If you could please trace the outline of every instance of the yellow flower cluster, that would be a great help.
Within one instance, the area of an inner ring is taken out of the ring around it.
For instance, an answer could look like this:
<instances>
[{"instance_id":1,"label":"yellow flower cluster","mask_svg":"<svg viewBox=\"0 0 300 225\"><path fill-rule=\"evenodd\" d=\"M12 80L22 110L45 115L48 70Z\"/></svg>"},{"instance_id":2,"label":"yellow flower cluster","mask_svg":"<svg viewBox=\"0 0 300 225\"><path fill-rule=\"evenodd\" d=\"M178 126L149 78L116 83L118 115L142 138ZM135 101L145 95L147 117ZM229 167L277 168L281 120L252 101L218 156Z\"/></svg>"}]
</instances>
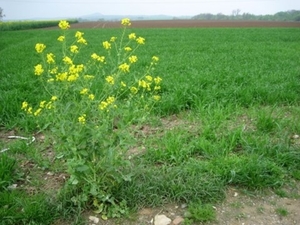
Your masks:
<instances>
[{"instance_id":1,"label":"yellow flower cluster","mask_svg":"<svg viewBox=\"0 0 300 225\"><path fill-rule=\"evenodd\" d=\"M71 47L70 45L70 50L71 52L76 54L77 53L79 52L78 47L79 46L73 45Z\"/></svg>"},{"instance_id":2,"label":"yellow flower cluster","mask_svg":"<svg viewBox=\"0 0 300 225\"><path fill-rule=\"evenodd\" d=\"M103 44L104 49L108 50L111 49L111 43L107 42L109 41L105 41L101 44Z\"/></svg>"},{"instance_id":3,"label":"yellow flower cluster","mask_svg":"<svg viewBox=\"0 0 300 225\"><path fill-rule=\"evenodd\" d=\"M141 37L137 37L135 33L130 33L128 36L129 39L132 40L136 40L137 43L141 45L141 44L145 44L145 38Z\"/></svg>"},{"instance_id":4,"label":"yellow flower cluster","mask_svg":"<svg viewBox=\"0 0 300 225\"><path fill-rule=\"evenodd\" d=\"M130 66L126 63L122 63L124 64L119 65L119 67L118 67L121 71L127 73L125 72L129 72Z\"/></svg>"},{"instance_id":5,"label":"yellow flower cluster","mask_svg":"<svg viewBox=\"0 0 300 225\"><path fill-rule=\"evenodd\" d=\"M86 114L81 115L83 116L78 117L78 122L82 124L85 124L86 122Z\"/></svg>"},{"instance_id":6,"label":"yellow flower cluster","mask_svg":"<svg viewBox=\"0 0 300 225\"><path fill-rule=\"evenodd\" d=\"M115 81L114 82L114 77L110 75L111 76L107 76L105 79L107 82L108 83L112 85L114 85Z\"/></svg>"},{"instance_id":7,"label":"yellow flower cluster","mask_svg":"<svg viewBox=\"0 0 300 225\"><path fill-rule=\"evenodd\" d=\"M60 29L65 30L69 29L70 27L69 22L68 22L64 20L63 20L61 21L60 21L58 25L60 28Z\"/></svg>"},{"instance_id":8,"label":"yellow flower cluster","mask_svg":"<svg viewBox=\"0 0 300 225\"><path fill-rule=\"evenodd\" d=\"M78 30L75 34L75 36L77 39L77 43L83 44L87 45L87 41L83 38L84 33L79 31Z\"/></svg>"},{"instance_id":9,"label":"yellow flower cluster","mask_svg":"<svg viewBox=\"0 0 300 225\"><path fill-rule=\"evenodd\" d=\"M147 75L143 78L145 79L140 79L138 82L137 87L134 87L134 86L130 88L130 92L135 95L136 94L140 91L138 90L145 91L155 93L156 93L161 90L161 88L160 84L162 80L162 78L158 76L154 78L150 75ZM160 100L161 97L158 95L153 95L153 99L157 101Z\"/></svg>"},{"instance_id":10,"label":"yellow flower cluster","mask_svg":"<svg viewBox=\"0 0 300 225\"><path fill-rule=\"evenodd\" d=\"M106 109L115 102L116 98L115 100L115 97L112 96L108 97L105 101L101 101L99 105L99 109L101 110L105 110ZM115 104L112 106L117 107Z\"/></svg>"},{"instance_id":11,"label":"yellow flower cluster","mask_svg":"<svg viewBox=\"0 0 300 225\"><path fill-rule=\"evenodd\" d=\"M57 96L52 96L49 102L48 102L44 100L39 103L39 106L34 112L32 106L29 106L29 103L26 101L22 102L22 104L21 109L28 113L29 114L33 114L31 115L37 116L41 113L43 109L49 109L49 110L53 108L53 103L58 99Z\"/></svg>"},{"instance_id":12,"label":"yellow flower cluster","mask_svg":"<svg viewBox=\"0 0 300 225\"><path fill-rule=\"evenodd\" d=\"M54 64L55 62L54 57L55 59L55 55L52 53L48 53L46 56L47 60L46 60L48 64Z\"/></svg>"},{"instance_id":13,"label":"yellow flower cluster","mask_svg":"<svg viewBox=\"0 0 300 225\"><path fill-rule=\"evenodd\" d=\"M37 64L34 68L34 74L38 76L42 74L44 71L43 66L41 64Z\"/></svg>"},{"instance_id":14,"label":"yellow flower cluster","mask_svg":"<svg viewBox=\"0 0 300 225\"><path fill-rule=\"evenodd\" d=\"M61 42L63 42L65 40L65 36L63 35L60 36L56 39Z\"/></svg>"},{"instance_id":15,"label":"yellow flower cluster","mask_svg":"<svg viewBox=\"0 0 300 225\"><path fill-rule=\"evenodd\" d=\"M83 88L80 92L81 95L87 95L90 100L94 100L95 96L94 94L89 93L89 89L87 88Z\"/></svg>"},{"instance_id":16,"label":"yellow flower cluster","mask_svg":"<svg viewBox=\"0 0 300 225\"><path fill-rule=\"evenodd\" d=\"M129 18L125 18L121 20L121 24L124 26L130 26L131 24L130 19Z\"/></svg>"},{"instance_id":17,"label":"yellow flower cluster","mask_svg":"<svg viewBox=\"0 0 300 225\"><path fill-rule=\"evenodd\" d=\"M47 46L41 43L37 43L35 46L36 52L38 53L42 53L46 47Z\"/></svg>"},{"instance_id":18,"label":"yellow flower cluster","mask_svg":"<svg viewBox=\"0 0 300 225\"><path fill-rule=\"evenodd\" d=\"M92 58L97 61L102 62L102 63L105 62L105 57L104 56L100 56L95 53L94 52L91 56L91 58Z\"/></svg>"},{"instance_id":19,"label":"yellow flower cluster","mask_svg":"<svg viewBox=\"0 0 300 225\"><path fill-rule=\"evenodd\" d=\"M134 63L137 62L138 59L137 56L133 55L128 58L130 63Z\"/></svg>"}]
</instances>

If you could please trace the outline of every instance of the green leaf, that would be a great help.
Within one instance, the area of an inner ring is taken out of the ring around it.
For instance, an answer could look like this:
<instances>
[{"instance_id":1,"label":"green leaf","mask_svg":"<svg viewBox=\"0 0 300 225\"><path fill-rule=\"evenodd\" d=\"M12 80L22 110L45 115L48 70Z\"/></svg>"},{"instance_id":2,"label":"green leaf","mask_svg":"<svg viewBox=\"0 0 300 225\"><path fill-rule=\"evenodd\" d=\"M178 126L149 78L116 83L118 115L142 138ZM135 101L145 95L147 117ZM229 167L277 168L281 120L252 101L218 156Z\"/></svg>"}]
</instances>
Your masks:
<instances>
[{"instance_id":1,"label":"green leaf","mask_svg":"<svg viewBox=\"0 0 300 225\"><path fill-rule=\"evenodd\" d=\"M76 171L80 172L84 172L90 169L89 168L87 165L81 165L83 166L78 166L76 169Z\"/></svg>"}]
</instances>

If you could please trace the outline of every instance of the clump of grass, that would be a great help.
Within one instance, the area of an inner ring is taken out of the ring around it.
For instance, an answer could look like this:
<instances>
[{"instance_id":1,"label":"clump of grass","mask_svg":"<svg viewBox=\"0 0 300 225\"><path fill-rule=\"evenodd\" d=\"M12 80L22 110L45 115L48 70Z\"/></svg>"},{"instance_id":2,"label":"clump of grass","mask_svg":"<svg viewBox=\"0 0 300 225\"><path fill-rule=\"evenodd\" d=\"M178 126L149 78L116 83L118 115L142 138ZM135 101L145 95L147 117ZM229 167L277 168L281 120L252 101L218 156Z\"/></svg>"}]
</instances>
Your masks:
<instances>
[{"instance_id":1,"label":"clump of grass","mask_svg":"<svg viewBox=\"0 0 300 225\"><path fill-rule=\"evenodd\" d=\"M206 163L198 161L191 160L176 166L154 166L146 165L135 166L131 182L124 183L119 189L115 190L116 194L119 198L124 199L129 203L131 207L156 206L172 202L186 202L197 201L197 199L201 199L203 203L211 202L215 202L224 198L224 194L225 184L221 177L207 171L206 167Z\"/></svg>"},{"instance_id":2,"label":"clump of grass","mask_svg":"<svg viewBox=\"0 0 300 225\"><path fill-rule=\"evenodd\" d=\"M53 220L58 216L58 212L55 205L49 198L42 194L31 196L25 193L20 191L15 190L13 191L0 192L0 205L3 207L0 207L0 212L1 224L9 225L16 224L52 224Z\"/></svg>"},{"instance_id":3,"label":"clump of grass","mask_svg":"<svg viewBox=\"0 0 300 225\"><path fill-rule=\"evenodd\" d=\"M282 207L278 207L276 210L276 212L279 216L284 217L288 215L289 214L287 209L286 209Z\"/></svg>"},{"instance_id":4,"label":"clump of grass","mask_svg":"<svg viewBox=\"0 0 300 225\"><path fill-rule=\"evenodd\" d=\"M185 216L188 220L186 221L193 222L205 222L214 221L216 218L216 214L215 210L211 204L204 204L198 201L199 202L193 202L189 204L188 210L185 214Z\"/></svg>"},{"instance_id":5,"label":"clump of grass","mask_svg":"<svg viewBox=\"0 0 300 225\"><path fill-rule=\"evenodd\" d=\"M15 173L14 175L16 160L13 158L4 153L0 153L0 191L6 190L8 186L11 185L14 180L15 176Z\"/></svg>"}]
</instances>

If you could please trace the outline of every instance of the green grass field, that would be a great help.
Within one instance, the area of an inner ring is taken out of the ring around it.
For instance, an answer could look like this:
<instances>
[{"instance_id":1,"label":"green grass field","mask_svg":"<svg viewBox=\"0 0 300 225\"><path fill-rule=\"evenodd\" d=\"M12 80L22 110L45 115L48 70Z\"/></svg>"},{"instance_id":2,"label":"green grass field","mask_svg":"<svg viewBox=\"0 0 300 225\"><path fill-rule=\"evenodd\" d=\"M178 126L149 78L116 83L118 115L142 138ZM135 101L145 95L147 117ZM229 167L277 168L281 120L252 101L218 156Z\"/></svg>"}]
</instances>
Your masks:
<instances>
[{"instance_id":1,"label":"green grass field","mask_svg":"<svg viewBox=\"0 0 300 225\"><path fill-rule=\"evenodd\" d=\"M161 102L155 107L151 118L135 136L135 148L140 150L132 154L132 177L130 182L125 182L115 190L115 198L125 199L133 210L145 206L156 206L171 202L193 203L201 199L202 203L208 204L223 200L226 187L230 185L251 190L280 187L300 178L300 123L300 30L296 28L212 28L200 29L186 28L184 29L134 29L142 36L146 38L146 45L139 50L141 68L154 55L159 56L160 60L155 72L163 79ZM74 224L85 224L80 215L82 208L73 206L68 193L57 192L57 188L47 188L47 182L44 178L46 173L63 174L60 161L50 161L46 154L51 145L46 142L27 145L22 141L7 142L2 137L0 144L0 150L9 147L10 150L0 154L0 212L1 224L51 224L57 220L68 221L71 217ZM2 136L12 129L19 134L29 136L38 131L35 122L27 118L20 109L23 101L38 103L44 95L34 73L33 68L40 59L34 51L35 43L44 43L56 51L56 38L60 35L60 30L31 30L29 31L10 31L0 32L0 123ZM119 29L84 29L84 34L89 43L84 51L101 51L101 42L121 33ZM18 188L14 190L7 189L11 184L18 184ZM34 194L28 195L28 189L34 190Z\"/></svg>"}]
</instances>

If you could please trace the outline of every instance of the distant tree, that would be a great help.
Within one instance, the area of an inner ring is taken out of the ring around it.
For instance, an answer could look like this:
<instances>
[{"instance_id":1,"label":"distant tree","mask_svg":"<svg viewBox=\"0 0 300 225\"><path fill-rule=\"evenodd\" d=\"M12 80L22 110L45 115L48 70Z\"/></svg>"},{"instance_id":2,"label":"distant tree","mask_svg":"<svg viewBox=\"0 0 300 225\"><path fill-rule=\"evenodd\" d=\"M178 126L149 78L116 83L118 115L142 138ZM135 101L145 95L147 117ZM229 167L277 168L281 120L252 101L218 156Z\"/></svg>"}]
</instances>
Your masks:
<instances>
[{"instance_id":1,"label":"distant tree","mask_svg":"<svg viewBox=\"0 0 300 225\"><path fill-rule=\"evenodd\" d=\"M0 6L0 19L1 21L3 17L5 17L4 13L3 15L3 10Z\"/></svg>"}]
</instances>

